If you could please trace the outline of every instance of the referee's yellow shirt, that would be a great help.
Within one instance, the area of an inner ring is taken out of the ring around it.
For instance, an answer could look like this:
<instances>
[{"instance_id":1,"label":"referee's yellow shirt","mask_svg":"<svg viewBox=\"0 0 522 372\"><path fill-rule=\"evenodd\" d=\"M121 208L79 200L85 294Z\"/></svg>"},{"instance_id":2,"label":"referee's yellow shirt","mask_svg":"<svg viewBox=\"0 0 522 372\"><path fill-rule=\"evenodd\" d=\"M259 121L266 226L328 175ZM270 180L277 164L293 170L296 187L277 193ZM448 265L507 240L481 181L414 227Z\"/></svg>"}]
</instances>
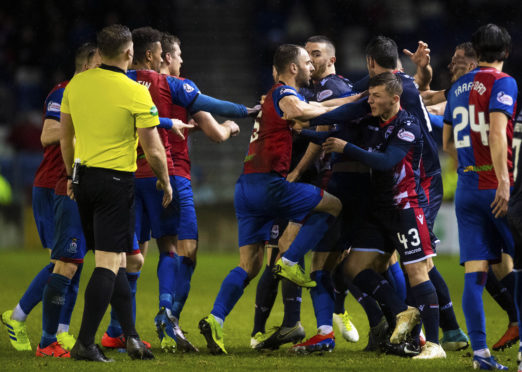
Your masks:
<instances>
[{"instance_id":1,"label":"referee's yellow shirt","mask_svg":"<svg viewBox=\"0 0 522 372\"><path fill-rule=\"evenodd\" d=\"M82 165L116 170L121 171L132 172L136 171L136 150L138 142L136 128L143 128L155 126L159 124L158 112L146 87L132 80L125 75L122 70L107 65L102 67L85 71L74 76L69 83L64 91L61 107L61 111L71 115L76 136L75 159L79 159Z\"/></svg>"}]
</instances>

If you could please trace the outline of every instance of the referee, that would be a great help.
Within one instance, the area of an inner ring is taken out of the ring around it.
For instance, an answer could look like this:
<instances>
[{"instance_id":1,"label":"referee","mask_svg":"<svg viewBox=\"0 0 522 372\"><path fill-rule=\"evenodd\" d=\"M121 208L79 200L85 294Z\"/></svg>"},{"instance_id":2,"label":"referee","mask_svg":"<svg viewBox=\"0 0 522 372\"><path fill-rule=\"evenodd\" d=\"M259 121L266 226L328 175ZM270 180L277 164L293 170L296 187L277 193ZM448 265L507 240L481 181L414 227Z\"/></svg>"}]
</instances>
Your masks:
<instances>
[{"instance_id":1,"label":"referee","mask_svg":"<svg viewBox=\"0 0 522 372\"><path fill-rule=\"evenodd\" d=\"M61 149L68 177L68 195L77 201L87 246L95 252L95 268L86 289L84 312L77 342L71 351L71 357L78 360L110 361L94 342L95 334L109 304L116 312L124 333L128 355L134 359L152 359L153 355L140 340L135 328L132 313L130 287L125 273L126 253L132 250L134 229L134 172L136 168L136 151L138 136L148 161L158 179L158 187L164 190L163 207L167 206L172 200L172 191L169 180L164 149L156 128L159 123L158 112L146 87L129 79L125 73L133 57L132 34L126 26L112 25L101 30L96 37L103 64L98 68L78 74L71 80L64 92L61 110Z\"/></svg>"}]
</instances>

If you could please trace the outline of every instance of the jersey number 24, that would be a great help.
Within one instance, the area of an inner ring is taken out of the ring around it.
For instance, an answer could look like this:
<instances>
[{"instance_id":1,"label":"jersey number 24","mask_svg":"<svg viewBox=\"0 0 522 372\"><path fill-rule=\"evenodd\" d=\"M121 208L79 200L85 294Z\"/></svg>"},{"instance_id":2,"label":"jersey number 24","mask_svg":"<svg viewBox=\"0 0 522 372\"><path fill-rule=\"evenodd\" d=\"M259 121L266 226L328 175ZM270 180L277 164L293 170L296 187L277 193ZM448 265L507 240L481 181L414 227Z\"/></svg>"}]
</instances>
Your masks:
<instances>
[{"instance_id":1,"label":"jersey number 24","mask_svg":"<svg viewBox=\"0 0 522 372\"><path fill-rule=\"evenodd\" d=\"M454 139L456 148L465 148L471 146L470 136L467 134L463 134L459 139L459 133L467 128L469 123L472 132L480 133L481 143L485 146L489 146L488 137L489 125L486 121L484 112L478 112L477 116L478 118L478 123L476 122L475 107L474 105L469 105L469 110L463 106L456 107L453 111L453 119L456 120L461 119L454 127Z\"/></svg>"}]
</instances>

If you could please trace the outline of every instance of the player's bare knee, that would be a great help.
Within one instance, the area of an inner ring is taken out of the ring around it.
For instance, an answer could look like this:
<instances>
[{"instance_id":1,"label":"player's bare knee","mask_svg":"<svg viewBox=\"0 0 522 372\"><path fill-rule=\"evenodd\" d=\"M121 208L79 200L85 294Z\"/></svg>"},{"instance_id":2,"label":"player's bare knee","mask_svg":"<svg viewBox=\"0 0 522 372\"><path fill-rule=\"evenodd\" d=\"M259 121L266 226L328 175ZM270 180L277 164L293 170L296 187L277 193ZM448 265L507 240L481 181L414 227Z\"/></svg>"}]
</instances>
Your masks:
<instances>
[{"instance_id":1,"label":"player's bare knee","mask_svg":"<svg viewBox=\"0 0 522 372\"><path fill-rule=\"evenodd\" d=\"M77 270L78 264L71 262L64 262L66 261L57 260L54 267L53 272L54 274L58 274L66 277L70 279L72 279L74 276Z\"/></svg>"},{"instance_id":2,"label":"player's bare knee","mask_svg":"<svg viewBox=\"0 0 522 372\"><path fill-rule=\"evenodd\" d=\"M426 260L422 261L403 265L408 276L409 283L412 287L422 283L429 280Z\"/></svg>"},{"instance_id":3,"label":"player's bare knee","mask_svg":"<svg viewBox=\"0 0 522 372\"><path fill-rule=\"evenodd\" d=\"M142 254L140 252L139 254L129 255L127 257L127 262L126 266L127 272L139 272L143 266L144 262L144 258Z\"/></svg>"}]
</instances>

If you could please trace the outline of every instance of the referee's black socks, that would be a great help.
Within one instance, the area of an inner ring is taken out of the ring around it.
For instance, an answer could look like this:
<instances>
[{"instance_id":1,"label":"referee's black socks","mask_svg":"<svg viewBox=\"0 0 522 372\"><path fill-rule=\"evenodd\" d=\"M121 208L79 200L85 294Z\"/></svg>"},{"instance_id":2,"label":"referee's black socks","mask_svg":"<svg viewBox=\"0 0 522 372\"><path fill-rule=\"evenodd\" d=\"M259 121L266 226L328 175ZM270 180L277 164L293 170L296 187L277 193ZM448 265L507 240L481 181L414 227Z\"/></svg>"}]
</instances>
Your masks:
<instances>
[{"instance_id":1,"label":"referee's black socks","mask_svg":"<svg viewBox=\"0 0 522 372\"><path fill-rule=\"evenodd\" d=\"M114 289L110 303L116 314L124 334L127 339L130 337L138 337L135 327L133 316L131 291L125 268L120 268L116 277L114 285Z\"/></svg>"},{"instance_id":2,"label":"referee's black socks","mask_svg":"<svg viewBox=\"0 0 522 372\"><path fill-rule=\"evenodd\" d=\"M94 344L94 340L96 332L103 317L111 300L113 293L116 276L112 270L100 267L96 267L93 272L85 291L85 302L81 326L78 337L79 341L86 347Z\"/></svg>"}]
</instances>

